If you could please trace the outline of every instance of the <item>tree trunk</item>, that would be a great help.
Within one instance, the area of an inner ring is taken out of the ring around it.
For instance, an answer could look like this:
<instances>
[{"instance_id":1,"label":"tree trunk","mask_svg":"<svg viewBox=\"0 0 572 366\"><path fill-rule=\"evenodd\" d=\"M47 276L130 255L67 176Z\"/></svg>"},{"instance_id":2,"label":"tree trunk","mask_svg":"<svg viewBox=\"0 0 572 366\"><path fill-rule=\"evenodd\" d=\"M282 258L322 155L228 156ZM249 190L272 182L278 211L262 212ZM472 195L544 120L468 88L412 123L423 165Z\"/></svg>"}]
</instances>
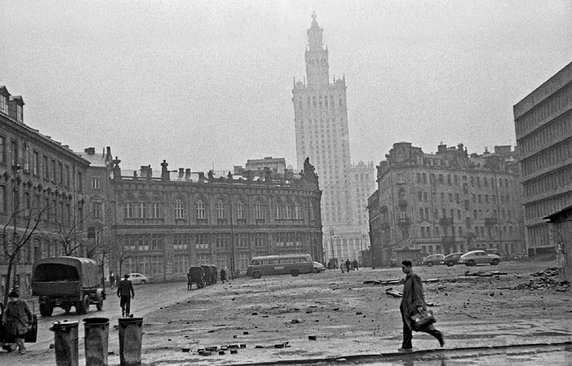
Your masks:
<instances>
[{"instance_id":1,"label":"tree trunk","mask_svg":"<svg viewBox=\"0 0 572 366\"><path fill-rule=\"evenodd\" d=\"M9 257L7 271L6 282L6 286L4 292L4 299L3 304L4 308L6 308L8 299L8 296L10 292L11 286L10 288L11 279L11 275L13 264L15 257L14 255L10 256Z\"/></svg>"}]
</instances>

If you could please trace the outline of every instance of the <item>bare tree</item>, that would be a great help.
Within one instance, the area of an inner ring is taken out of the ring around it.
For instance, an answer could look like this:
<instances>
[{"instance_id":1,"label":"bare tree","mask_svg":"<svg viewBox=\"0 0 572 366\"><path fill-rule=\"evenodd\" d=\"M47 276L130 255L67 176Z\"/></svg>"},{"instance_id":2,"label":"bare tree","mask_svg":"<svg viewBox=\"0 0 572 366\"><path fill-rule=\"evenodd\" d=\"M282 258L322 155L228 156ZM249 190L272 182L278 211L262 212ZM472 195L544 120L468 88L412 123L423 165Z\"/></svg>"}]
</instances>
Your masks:
<instances>
[{"instance_id":1,"label":"bare tree","mask_svg":"<svg viewBox=\"0 0 572 366\"><path fill-rule=\"evenodd\" d=\"M74 215L72 222L65 223L63 222L56 222L55 227L58 238L58 241L61 247L63 256L69 256L77 254L77 250L84 246L87 233L83 230L82 225L86 219L77 220Z\"/></svg>"},{"instance_id":2,"label":"bare tree","mask_svg":"<svg viewBox=\"0 0 572 366\"><path fill-rule=\"evenodd\" d=\"M121 277L122 273L122 267L125 260L133 251L122 243L116 243L111 249L111 254L113 258L117 261L119 267L118 270L118 274L119 278Z\"/></svg>"},{"instance_id":3,"label":"bare tree","mask_svg":"<svg viewBox=\"0 0 572 366\"><path fill-rule=\"evenodd\" d=\"M30 212L27 210L15 210L12 214L9 219L4 225L2 231L2 242L4 257L8 259L8 263L6 275L6 287L4 293L4 301L3 305L6 306L9 293L11 288L10 283L14 285L15 277L12 281L12 271L16 263L19 254L21 250L32 238L42 220L42 217L47 208L47 206L36 212ZM24 225L19 226L15 225L15 220L20 217L24 218Z\"/></svg>"}]
</instances>

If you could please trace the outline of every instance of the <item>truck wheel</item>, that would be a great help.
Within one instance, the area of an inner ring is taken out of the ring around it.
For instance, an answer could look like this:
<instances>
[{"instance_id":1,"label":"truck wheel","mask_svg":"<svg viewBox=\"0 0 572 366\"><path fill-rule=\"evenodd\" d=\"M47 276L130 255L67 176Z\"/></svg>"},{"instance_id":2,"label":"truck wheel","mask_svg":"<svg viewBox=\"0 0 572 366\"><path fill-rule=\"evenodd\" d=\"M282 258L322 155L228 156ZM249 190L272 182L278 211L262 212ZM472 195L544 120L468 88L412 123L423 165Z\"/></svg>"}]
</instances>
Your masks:
<instances>
[{"instance_id":1,"label":"truck wheel","mask_svg":"<svg viewBox=\"0 0 572 366\"><path fill-rule=\"evenodd\" d=\"M65 305L62 306L62 307L66 314L70 312L71 308L71 305L67 304Z\"/></svg>"},{"instance_id":2,"label":"truck wheel","mask_svg":"<svg viewBox=\"0 0 572 366\"><path fill-rule=\"evenodd\" d=\"M499 264L499 260L498 259L494 259L491 264L494 265L498 265Z\"/></svg>"},{"instance_id":3,"label":"truck wheel","mask_svg":"<svg viewBox=\"0 0 572 366\"><path fill-rule=\"evenodd\" d=\"M252 278L256 279L261 278L261 272L257 271L256 271L252 273Z\"/></svg>"},{"instance_id":4,"label":"truck wheel","mask_svg":"<svg viewBox=\"0 0 572 366\"><path fill-rule=\"evenodd\" d=\"M89 306L90 302L89 300L89 296L86 294L80 302L79 300L76 304L76 313L81 315L86 314L89 310Z\"/></svg>"},{"instance_id":5,"label":"truck wheel","mask_svg":"<svg viewBox=\"0 0 572 366\"><path fill-rule=\"evenodd\" d=\"M299 270L295 269L293 269L292 271L291 269L291 274L293 277L297 277L299 274Z\"/></svg>"}]
</instances>

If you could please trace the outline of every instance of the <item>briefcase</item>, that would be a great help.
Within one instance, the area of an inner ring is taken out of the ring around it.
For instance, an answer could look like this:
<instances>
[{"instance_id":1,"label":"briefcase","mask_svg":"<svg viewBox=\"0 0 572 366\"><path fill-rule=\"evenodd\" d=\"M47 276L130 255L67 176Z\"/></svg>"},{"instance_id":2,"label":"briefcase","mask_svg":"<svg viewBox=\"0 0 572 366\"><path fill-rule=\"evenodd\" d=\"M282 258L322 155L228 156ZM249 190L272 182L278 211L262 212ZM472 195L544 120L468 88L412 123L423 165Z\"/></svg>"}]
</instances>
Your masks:
<instances>
[{"instance_id":1,"label":"briefcase","mask_svg":"<svg viewBox=\"0 0 572 366\"><path fill-rule=\"evenodd\" d=\"M415 314L411 316L411 326L413 330L419 331L436 322L436 320L431 310L427 310Z\"/></svg>"}]
</instances>

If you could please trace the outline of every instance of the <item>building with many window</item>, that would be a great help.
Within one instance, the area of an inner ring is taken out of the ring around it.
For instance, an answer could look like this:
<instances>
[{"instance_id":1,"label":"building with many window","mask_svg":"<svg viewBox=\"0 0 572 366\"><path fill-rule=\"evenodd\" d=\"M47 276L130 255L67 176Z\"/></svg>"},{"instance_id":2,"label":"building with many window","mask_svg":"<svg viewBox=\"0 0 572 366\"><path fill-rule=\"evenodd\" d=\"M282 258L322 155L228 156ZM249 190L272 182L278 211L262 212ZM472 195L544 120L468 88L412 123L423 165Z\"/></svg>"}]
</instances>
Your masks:
<instances>
[{"instance_id":1,"label":"building with many window","mask_svg":"<svg viewBox=\"0 0 572 366\"><path fill-rule=\"evenodd\" d=\"M572 205L572 63L570 63L513 107L517 142L519 150L524 198L523 197L525 231L528 250L530 255L555 251L556 244L550 232L548 223L543 218Z\"/></svg>"},{"instance_id":2,"label":"building with many window","mask_svg":"<svg viewBox=\"0 0 572 366\"><path fill-rule=\"evenodd\" d=\"M422 149L406 142L396 143L377 168L378 189L368 200L371 249L374 265L389 265L405 256L419 259L426 255L434 253L448 254L453 252L477 249L495 249L507 256L521 254L524 248L523 222L520 198L519 173L514 151L508 146L496 146L493 153L486 151L483 155L474 154L468 155L462 144L452 148L441 144L435 154L424 153Z\"/></svg>"},{"instance_id":3,"label":"building with many window","mask_svg":"<svg viewBox=\"0 0 572 366\"><path fill-rule=\"evenodd\" d=\"M117 158L112 161L109 202L110 210L109 223L116 249L111 257L110 269L117 273L140 272L158 281L185 278L192 265L212 264L219 268L226 267L233 272L245 271L251 258L260 255L296 253L309 253L317 261L323 260L320 206L321 193L318 187L318 179L311 164L306 160L302 173L288 177L267 176L262 179L250 175L246 178L231 175L217 177L211 172L193 177L188 168L184 174L169 171L167 162L163 161L160 176L154 176L150 165L131 175L125 176L121 174L120 162Z\"/></svg>"},{"instance_id":4,"label":"building with many window","mask_svg":"<svg viewBox=\"0 0 572 366\"><path fill-rule=\"evenodd\" d=\"M22 293L30 293L32 263L36 260L45 257L71 253L81 255L85 250L82 240L85 232L84 215L83 181L89 162L75 154L67 145L63 145L24 123L23 100L20 96L12 96L5 86L0 86L0 229L0 286L2 290L15 284L19 284ZM10 276L13 282L9 284L7 279L9 257L16 247L20 247Z\"/></svg>"},{"instance_id":5,"label":"building with many window","mask_svg":"<svg viewBox=\"0 0 572 366\"><path fill-rule=\"evenodd\" d=\"M375 171L372 163L353 166L350 160L349 134L345 77L335 78L330 83L328 50L323 43L323 29L319 27L316 15L313 13L311 27L307 30L308 46L305 53L306 71L306 80L294 81L292 92L293 98L297 161L299 168L308 156L315 164L323 192L322 205L322 217L324 225L324 240L327 246L326 259L358 259L361 248L369 247L369 238L367 234L367 225L363 217L366 207L365 202L375 187ZM355 173L369 181L370 190L364 190L360 181L360 189L356 190L353 185Z\"/></svg>"}]
</instances>

